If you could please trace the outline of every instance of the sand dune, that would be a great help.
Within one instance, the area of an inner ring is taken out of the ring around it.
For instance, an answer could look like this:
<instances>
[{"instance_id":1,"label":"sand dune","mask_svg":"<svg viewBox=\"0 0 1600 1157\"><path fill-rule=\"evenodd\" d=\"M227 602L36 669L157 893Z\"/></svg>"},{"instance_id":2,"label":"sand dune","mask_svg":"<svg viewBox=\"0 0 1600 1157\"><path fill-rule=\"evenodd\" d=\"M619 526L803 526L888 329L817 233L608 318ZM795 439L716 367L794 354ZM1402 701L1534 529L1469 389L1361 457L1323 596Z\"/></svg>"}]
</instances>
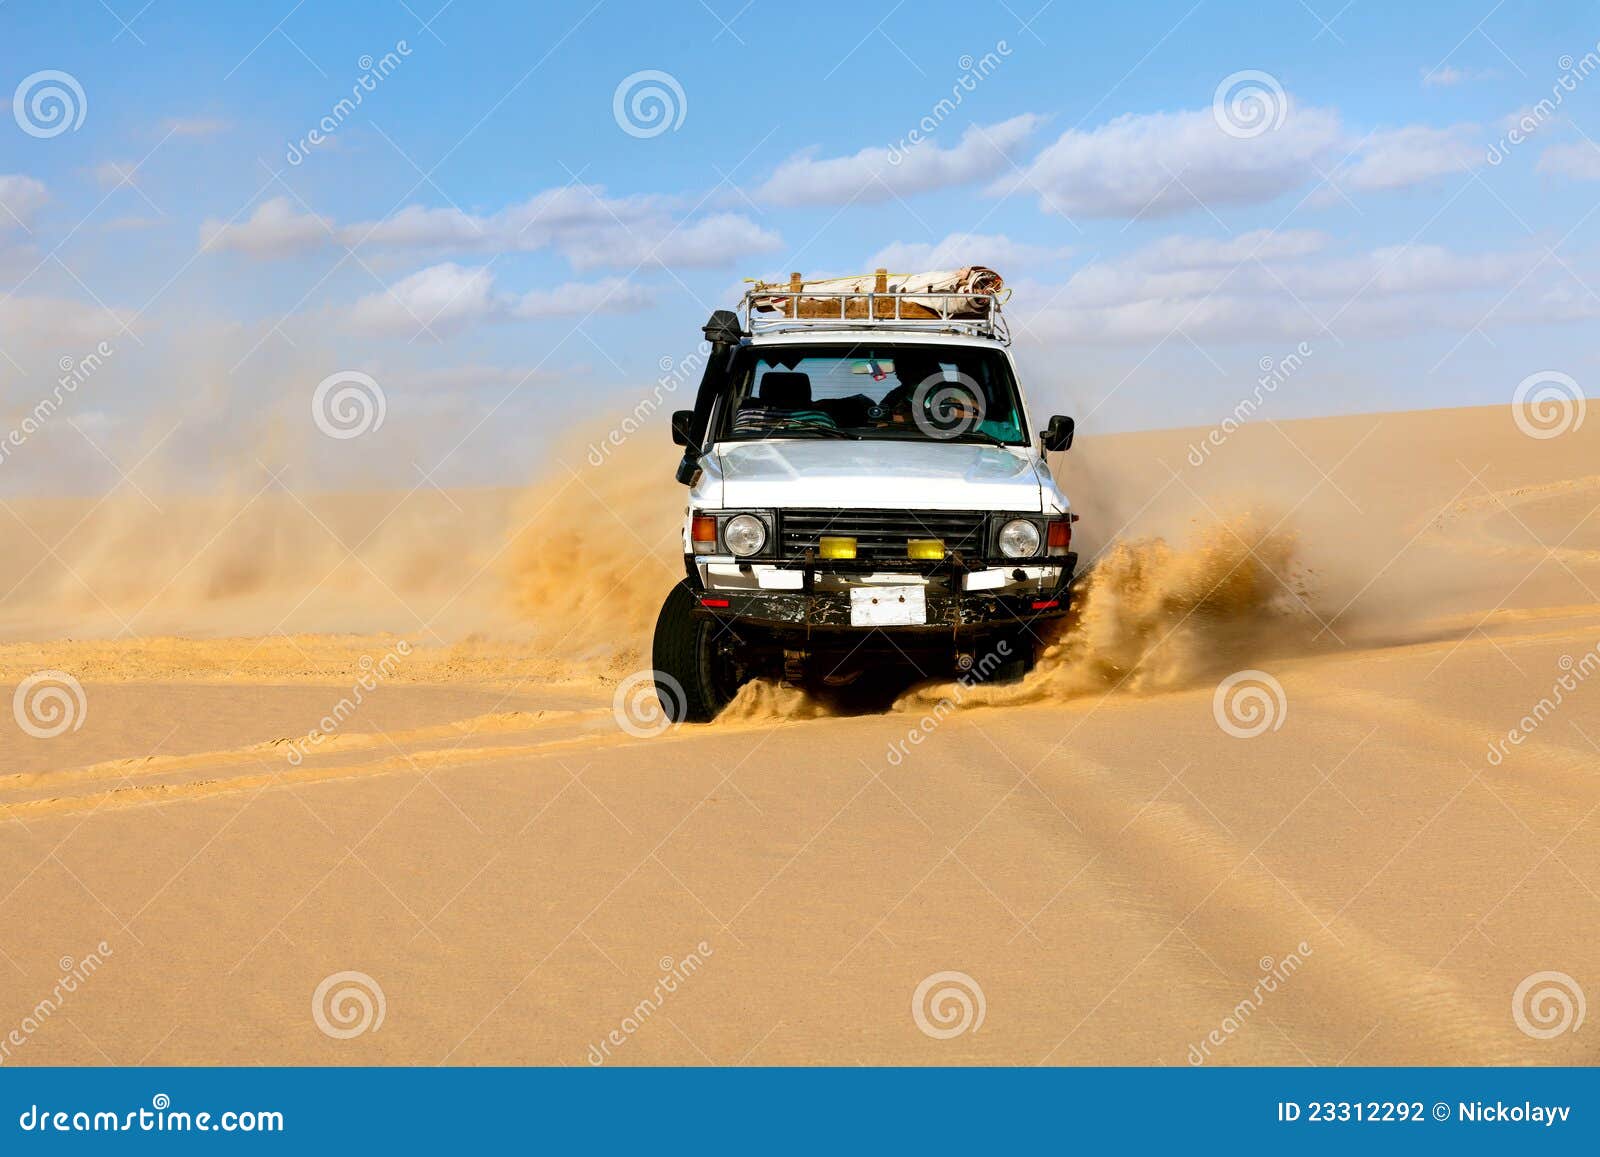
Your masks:
<instances>
[{"instance_id":1,"label":"sand dune","mask_svg":"<svg viewBox=\"0 0 1600 1157\"><path fill-rule=\"evenodd\" d=\"M632 441L602 468L564 469L525 492L247 498L8 502L17 549L0 557L0 673L9 689L46 670L71 675L60 735L0 729L1 1030L25 1025L3 1063L565 1063L1532 1064L1600 1062L1590 1033L1528 1031L1561 1019L1547 972L1600 992L1600 677L1600 432L1524 438L1503 408L1253 424L1199 455L1202 430L1086 438L1059 464L1095 564L1075 621L1024 683L978 690L931 680L867 715L772 685L750 687L718 723L643 737L617 725L612 696L641 665L655 608L681 570L669 448ZM345 1035L312 995L337 973L383 999L383 1023ZM102 964L40 1017L38 1003L90 952ZM975 1032L961 1028L956 989L984 1014Z\"/></svg>"}]
</instances>

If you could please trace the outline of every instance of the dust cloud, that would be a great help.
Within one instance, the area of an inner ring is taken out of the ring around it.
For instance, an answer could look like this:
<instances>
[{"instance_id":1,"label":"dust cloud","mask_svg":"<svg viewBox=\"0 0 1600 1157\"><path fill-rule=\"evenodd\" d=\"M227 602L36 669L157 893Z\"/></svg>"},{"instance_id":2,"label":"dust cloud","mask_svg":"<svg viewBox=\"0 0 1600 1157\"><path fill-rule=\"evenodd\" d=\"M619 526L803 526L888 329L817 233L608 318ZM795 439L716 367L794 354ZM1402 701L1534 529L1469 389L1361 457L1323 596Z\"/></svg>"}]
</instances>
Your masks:
<instances>
[{"instance_id":1,"label":"dust cloud","mask_svg":"<svg viewBox=\"0 0 1600 1157\"><path fill-rule=\"evenodd\" d=\"M11 509L32 531L0 566L0 580L10 591L0 629L13 638L180 635L212 638L398 632L420 647L454 648L479 668L500 658L523 674L532 663L555 678L610 681L649 665L650 637L662 600L683 573L679 538L685 491L671 480L677 454L655 422L616 442L599 426L571 432L531 486L476 490L299 494L251 479L256 490L225 489L208 497L122 494L98 503L64 499L19 500ZM1173 510L1153 510L1131 533L1098 548L1098 559L1079 585L1076 609L1024 682L967 689L965 703L1012 704L1044 702L1115 689L1135 693L1182 685L1219 668L1233 669L1265 654L1309 646L1315 624L1310 576L1298 557L1298 537L1257 513L1190 522L1187 536L1171 533ZM853 709L797 690L753 683L723 713L726 721L813 717ZM1073 489L1128 494L1135 480L1103 465ZM909 706L940 690L924 686L903 697ZM1081 506L1103 524L1093 493Z\"/></svg>"},{"instance_id":2,"label":"dust cloud","mask_svg":"<svg viewBox=\"0 0 1600 1157\"><path fill-rule=\"evenodd\" d=\"M1298 560L1296 535L1267 523L1261 515L1248 514L1198 527L1178 546L1159 536L1114 542L1079 582L1076 608L1044 646L1037 665L1020 683L979 685L962 689L962 705L1014 705L1064 700L1094 693L1137 693L1173 689L1272 655L1315 650L1318 625L1310 574ZM921 687L900 701L902 708L943 696L947 688Z\"/></svg>"}]
</instances>

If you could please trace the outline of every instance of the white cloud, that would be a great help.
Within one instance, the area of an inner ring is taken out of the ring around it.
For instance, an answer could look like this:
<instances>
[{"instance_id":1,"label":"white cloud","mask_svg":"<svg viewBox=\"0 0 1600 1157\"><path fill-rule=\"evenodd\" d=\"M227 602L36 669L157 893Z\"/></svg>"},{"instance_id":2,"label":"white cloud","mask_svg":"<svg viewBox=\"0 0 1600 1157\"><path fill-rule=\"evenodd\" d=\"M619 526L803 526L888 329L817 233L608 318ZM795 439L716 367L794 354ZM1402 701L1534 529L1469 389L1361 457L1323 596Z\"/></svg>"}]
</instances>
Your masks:
<instances>
[{"instance_id":1,"label":"white cloud","mask_svg":"<svg viewBox=\"0 0 1600 1157\"><path fill-rule=\"evenodd\" d=\"M1491 69L1459 68L1454 66L1447 65L1430 70L1423 70L1421 83L1426 87L1452 87L1472 81L1495 79L1499 76L1498 70Z\"/></svg>"},{"instance_id":2,"label":"white cloud","mask_svg":"<svg viewBox=\"0 0 1600 1157\"><path fill-rule=\"evenodd\" d=\"M1444 324L1459 329L1512 317L1509 309L1496 319L1497 302L1542 259L1536 252L1462 254L1437 246L1411 245L1326 257L1324 235L1306 233L1287 235L1253 234L1220 241L1183 236L1171 237L1119 259L1087 266L1061 285L1019 284L1011 316L1030 336L1097 345L1148 344L1180 335L1199 341L1276 340L1329 340L1324 323L1338 335L1408 333ZM1029 313L1029 302L1048 303Z\"/></svg>"},{"instance_id":3,"label":"white cloud","mask_svg":"<svg viewBox=\"0 0 1600 1157\"><path fill-rule=\"evenodd\" d=\"M238 249L271 258L333 241L355 248L374 247L440 254L492 254L554 249L577 270L657 264L685 268L716 268L781 248L782 238L740 214L724 213L676 220L664 198L644 196L608 198L599 187L571 186L545 191L491 215L472 214L461 209L408 206L382 220L325 228L320 218L295 210L284 197L265 203L246 224L224 227L208 221L207 228L220 247Z\"/></svg>"},{"instance_id":4,"label":"white cloud","mask_svg":"<svg viewBox=\"0 0 1600 1157\"><path fill-rule=\"evenodd\" d=\"M1493 128L1503 136L1509 136L1514 130L1523 140L1548 126L1564 124L1567 119L1552 100L1547 98L1534 105L1526 105L1493 121Z\"/></svg>"},{"instance_id":5,"label":"white cloud","mask_svg":"<svg viewBox=\"0 0 1600 1157\"><path fill-rule=\"evenodd\" d=\"M317 216L299 211L287 197L277 197L262 203L245 222L232 224L209 219L202 223L200 233L204 246L221 250L235 250L259 257L277 257L318 247L329 239L329 224Z\"/></svg>"},{"instance_id":6,"label":"white cloud","mask_svg":"<svg viewBox=\"0 0 1600 1157\"><path fill-rule=\"evenodd\" d=\"M512 315L525 318L624 312L649 306L654 298L645 288L619 277L595 282L568 282L549 290L533 290L518 298L509 310Z\"/></svg>"},{"instance_id":7,"label":"white cloud","mask_svg":"<svg viewBox=\"0 0 1600 1157\"><path fill-rule=\"evenodd\" d=\"M1248 204L1268 201L1315 180L1315 167L1327 168L1336 161L1343 136L1337 115L1327 110L1291 106L1281 126L1251 138L1234 137L1220 128L1211 110L1121 116L1092 131L1069 130L1034 159L1021 179L1005 175L993 185L994 191L1033 191L1039 195L1041 208L1071 217L1105 218L1162 216L1206 205Z\"/></svg>"},{"instance_id":8,"label":"white cloud","mask_svg":"<svg viewBox=\"0 0 1600 1157\"><path fill-rule=\"evenodd\" d=\"M506 234L526 238L525 247L539 247L577 227L611 224L625 224L664 217L671 207L666 199L647 195L609 197L602 186L571 185L540 192L522 203L510 206L496 217Z\"/></svg>"},{"instance_id":9,"label":"white cloud","mask_svg":"<svg viewBox=\"0 0 1600 1157\"><path fill-rule=\"evenodd\" d=\"M1306 266L1280 273L1297 296L1343 302L1353 296L1376 297L1413 294L1464 293L1511 287L1541 258L1526 251L1461 255L1441 246L1414 244L1381 248L1353 257L1334 260L1320 266Z\"/></svg>"},{"instance_id":10,"label":"white cloud","mask_svg":"<svg viewBox=\"0 0 1600 1157\"><path fill-rule=\"evenodd\" d=\"M1327 173L1338 190L1375 191L1408 188L1448 174L1466 171L1484 162L1478 127L1463 125L1441 128L1417 125L1375 131L1361 138L1345 130L1336 111L1298 105L1289 99L1282 123L1255 136L1239 137L1223 130L1211 109L1121 116L1091 131L1070 130L1035 156L1021 176L1002 174L989 188L993 193L1036 192L1042 209L1071 217L1140 219L1164 216L1200 208L1263 203L1313 186ZM1337 191L1330 189L1315 194L1319 204L1337 199Z\"/></svg>"},{"instance_id":11,"label":"white cloud","mask_svg":"<svg viewBox=\"0 0 1600 1157\"><path fill-rule=\"evenodd\" d=\"M1020 164L1018 155L1044 119L1029 113L989 127L971 126L948 148L935 135L912 147L869 147L848 156L819 157L807 152L786 159L752 194L775 205L869 203L983 181L991 194L1033 193L1044 210L1074 218L1156 218L1207 206L1259 204L1312 186L1331 169L1339 185L1363 192L1404 188L1477 166L1484 158L1477 127L1408 125L1357 136L1344 129L1336 110L1299 105L1286 96L1281 123L1252 137L1226 132L1211 108L1121 116L1090 130L1071 129Z\"/></svg>"},{"instance_id":12,"label":"white cloud","mask_svg":"<svg viewBox=\"0 0 1600 1157\"><path fill-rule=\"evenodd\" d=\"M184 137L206 137L220 134L230 127L226 121L220 119L195 117L193 118L170 118L162 123L163 130L173 135Z\"/></svg>"},{"instance_id":13,"label":"white cloud","mask_svg":"<svg viewBox=\"0 0 1600 1157\"><path fill-rule=\"evenodd\" d=\"M46 186L36 179L20 174L0 175L0 232L13 228L29 226L34 215L49 199Z\"/></svg>"},{"instance_id":14,"label":"white cloud","mask_svg":"<svg viewBox=\"0 0 1600 1157\"><path fill-rule=\"evenodd\" d=\"M643 220L630 225L607 224L575 230L559 237L554 245L576 270L604 267L627 267L651 264L674 268L717 268L782 248L781 237L739 214L725 213L711 215L687 224L660 219Z\"/></svg>"},{"instance_id":15,"label":"white cloud","mask_svg":"<svg viewBox=\"0 0 1600 1157\"><path fill-rule=\"evenodd\" d=\"M867 268L887 268L893 272L911 272L962 267L977 264L994 268L1003 274L1008 270L1037 266L1064 259L1071 251L1064 247L1043 247L1015 241L1004 235L953 233L936 242L893 242L866 260Z\"/></svg>"},{"instance_id":16,"label":"white cloud","mask_svg":"<svg viewBox=\"0 0 1600 1157\"><path fill-rule=\"evenodd\" d=\"M617 228L664 214L659 199L646 197L609 198L600 186L573 186L546 190L491 215L472 214L458 208L427 208L413 204L380 221L353 224L340 231L345 242L353 246L363 243L393 247L496 251L528 251L543 248L576 230L591 228Z\"/></svg>"},{"instance_id":17,"label":"white cloud","mask_svg":"<svg viewBox=\"0 0 1600 1157\"><path fill-rule=\"evenodd\" d=\"M437 333L460 328L465 324L488 316L495 308L492 273L486 268L465 268L450 262L423 269L400 280L386 290L363 297L351 308L349 318L351 328L363 332L379 333L418 332L427 329Z\"/></svg>"},{"instance_id":18,"label":"white cloud","mask_svg":"<svg viewBox=\"0 0 1600 1157\"><path fill-rule=\"evenodd\" d=\"M413 204L382 220L351 225L339 229L340 240L353 247L365 244L406 248L429 248L454 249L486 247L490 241L489 223L454 208L427 208Z\"/></svg>"},{"instance_id":19,"label":"white cloud","mask_svg":"<svg viewBox=\"0 0 1600 1157\"><path fill-rule=\"evenodd\" d=\"M103 340L117 345L126 325L124 313L70 299L50 296L12 296L0 300L0 345L26 366L33 366L36 361L48 367L48 377L54 378L58 357L80 353L78 346L88 347ZM73 348L63 351L57 343L72 342Z\"/></svg>"},{"instance_id":20,"label":"white cloud","mask_svg":"<svg viewBox=\"0 0 1600 1157\"><path fill-rule=\"evenodd\" d=\"M1267 261L1308 256L1325 248L1329 241L1327 234L1312 230L1257 230L1224 239L1204 238L1174 234L1153 244L1138 253L1137 263L1146 267L1161 269L1189 269L1223 265L1232 266L1248 260Z\"/></svg>"},{"instance_id":21,"label":"white cloud","mask_svg":"<svg viewBox=\"0 0 1600 1157\"><path fill-rule=\"evenodd\" d=\"M107 161L96 166L93 172L96 182L103 188L114 188L126 181L132 184L132 176L138 165L133 161Z\"/></svg>"},{"instance_id":22,"label":"white cloud","mask_svg":"<svg viewBox=\"0 0 1600 1157\"><path fill-rule=\"evenodd\" d=\"M619 277L593 282L570 282L548 289L537 289L521 295L498 293L493 272L487 267L467 267L444 262L409 275L383 291L362 297L349 310L346 319L349 329L363 333L431 333L437 337L486 321L611 313L647 307L653 299L643 288Z\"/></svg>"},{"instance_id":23,"label":"white cloud","mask_svg":"<svg viewBox=\"0 0 1600 1157\"><path fill-rule=\"evenodd\" d=\"M1586 140L1550 146L1543 151L1537 163L1537 171L1579 180L1590 181L1600 180L1600 147Z\"/></svg>"},{"instance_id":24,"label":"white cloud","mask_svg":"<svg viewBox=\"0 0 1600 1157\"><path fill-rule=\"evenodd\" d=\"M1026 113L995 125L968 127L952 147L942 148L934 136L907 148L868 147L848 157L820 158L804 153L789 158L753 193L757 199L776 205L871 203L974 182L1011 168L1018 151L1044 118Z\"/></svg>"},{"instance_id":25,"label":"white cloud","mask_svg":"<svg viewBox=\"0 0 1600 1157\"><path fill-rule=\"evenodd\" d=\"M1446 128L1412 126L1374 132L1362 142L1359 155L1332 174L1332 183L1341 188L1363 190L1388 190L1414 186L1444 175L1468 171L1484 163L1486 154L1476 127L1463 125Z\"/></svg>"}]
</instances>

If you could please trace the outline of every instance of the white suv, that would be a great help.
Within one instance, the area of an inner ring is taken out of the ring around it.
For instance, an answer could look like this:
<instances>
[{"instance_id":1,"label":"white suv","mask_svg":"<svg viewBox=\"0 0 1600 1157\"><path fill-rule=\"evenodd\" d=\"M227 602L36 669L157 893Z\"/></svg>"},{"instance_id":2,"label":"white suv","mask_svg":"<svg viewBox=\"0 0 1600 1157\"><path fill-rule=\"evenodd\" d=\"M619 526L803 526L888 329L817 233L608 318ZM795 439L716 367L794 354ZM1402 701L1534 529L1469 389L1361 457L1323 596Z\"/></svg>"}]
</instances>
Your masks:
<instances>
[{"instance_id":1,"label":"white suv","mask_svg":"<svg viewBox=\"0 0 1600 1157\"><path fill-rule=\"evenodd\" d=\"M1066 614L1077 558L1071 549L1073 514L1046 463L1046 453L1069 449L1075 424L1063 415L1035 428L1022 398L997 295L918 294L918 319L881 294L804 294L813 314L820 298L839 296L837 317L801 316L800 296L747 294L742 312L717 311L704 329L712 350L694 408L673 414L673 440L686 449L677 479L690 487L682 540L687 576L668 596L657 623L652 657L659 700L674 720L712 719L747 679L764 675L802 684L843 685L884 664L908 666L925 678L965 671L972 678L1017 677L1031 665L1044 625ZM777 298L779 317L761 317Z\"/></svg>"}]
</instances>

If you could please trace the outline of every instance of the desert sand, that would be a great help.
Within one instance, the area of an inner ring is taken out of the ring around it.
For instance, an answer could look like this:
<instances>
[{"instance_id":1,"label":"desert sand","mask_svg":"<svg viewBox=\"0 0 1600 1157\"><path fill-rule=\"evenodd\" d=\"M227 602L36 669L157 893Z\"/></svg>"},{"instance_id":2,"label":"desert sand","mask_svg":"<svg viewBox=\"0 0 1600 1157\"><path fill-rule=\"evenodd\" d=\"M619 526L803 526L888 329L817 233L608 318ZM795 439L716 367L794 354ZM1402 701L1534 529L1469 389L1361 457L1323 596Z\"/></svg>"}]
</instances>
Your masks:
<instances>
[{"instance_id":1,"label":"desert sand","mask_svg":"<svg viewBox=\"0 0 1600 1157\"><path fill-rule=\"evenodd\" d=\"M0 682L8 695L42 670L72 675L83 695L20 705L40 738L5 717L0 737L0 1033L4 1064L1563 1064L1600 1062L1596 1033L1562 1031L1561 983L1527 979L1555 971L1600 994L1600 472L1600 422L1546 440L1521 433L1507 407L1253 423L1199 452L1200 429L1084 438L1055 464L1080 514L1078 546L1095 561L1075 622L1023 684L977 689L933 682L903 689L893 710L860 713L779 687L751 686L717 723L651 734L646 710L620 727L613 700L643 666L656 607L682 569L666 433L637 437L599 468L575 459L525 490L315 496L249 477L227 495L8 500L0 509Z\"/></svg>"}]
</instances>

